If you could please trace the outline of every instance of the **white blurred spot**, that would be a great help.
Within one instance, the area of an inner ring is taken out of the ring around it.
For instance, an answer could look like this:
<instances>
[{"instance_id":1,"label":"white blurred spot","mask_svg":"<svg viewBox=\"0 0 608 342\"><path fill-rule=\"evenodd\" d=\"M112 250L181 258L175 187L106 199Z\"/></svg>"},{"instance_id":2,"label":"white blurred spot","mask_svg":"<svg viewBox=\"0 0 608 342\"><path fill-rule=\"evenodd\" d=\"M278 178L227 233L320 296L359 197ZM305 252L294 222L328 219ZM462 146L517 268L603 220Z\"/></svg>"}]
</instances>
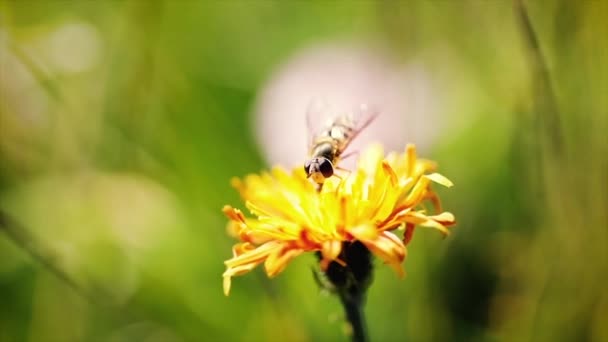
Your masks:
<instances>
[{"instance_id":1,"label":"white blurred spot","mask_svg":"<svg viewBox=\"0 0 608 342\"><path fill-rule=\"evenodd\" d=\"M386 56L374 50L354 46L329 44L314 46L299 52L274 74L259 95L255 109L255 135L269 164L280 164L291 167L303 164L308 155L308 136L305 112L314 99L322 98L340 113L366 102L380 109L380 114L374 122L360 134L350 147L348 151L361 151L362 147L373 141L381 142L388 150L402 150L407 142L415 142L422 154L429 148L439 132L441 119L437 112L437 101L431 79L423 64L400 65ZM343 161L347 168L356 158Z\"/></svg>"},{"instance_id":2,"label":"white blurred spot","mask_svg":"<svg viewBox=\"0 0 608 342\"><path fill-rule=\"evenodd\" d=\"M0 115L0 120L5 126L5 134L9 134L16 130L22 129L27 130L43 127L47 122L47 113L49 105L49 100L45 90L42 87L26 66L11 50L11 38L8 32L0 29L0 102L1 106Z\"/></svg>"},{"instance_id":3,"label":"white blurred spot","mask_svg":"<svg viewBox=\"0 0 608 342\"><path fill-rule=\"evenodd\" d=\"M181 214L177 200L168 189L151 179L136 174L120 173L104 173L95 171L75 173L68 173L31 180L6 195L7 201L20 209L15 213L39 240L43 242L43 247L53 255L55 262L76 279L81 279L84 285L92 284L108 294L118 303L124 302L137 290L140 274L140 265L146 262L147 257L161 248L170 234L175 232L175 228L182 225Z\"/></svg>"},{"instance_id":4,"label":"white blurred spot","mask_svg":"<svg viewBox=\"0 0 608 342\"><path fill-rule=\"evenodd\" d=\"M79 21L77 22L69 22L61 26L50 35L48 46L49 63L60 72L69 73L76 73L86 71L94 67L99 63L101 56L102 44L100 35L97 29L89 23Z\"/></svg>"}]
</instances>

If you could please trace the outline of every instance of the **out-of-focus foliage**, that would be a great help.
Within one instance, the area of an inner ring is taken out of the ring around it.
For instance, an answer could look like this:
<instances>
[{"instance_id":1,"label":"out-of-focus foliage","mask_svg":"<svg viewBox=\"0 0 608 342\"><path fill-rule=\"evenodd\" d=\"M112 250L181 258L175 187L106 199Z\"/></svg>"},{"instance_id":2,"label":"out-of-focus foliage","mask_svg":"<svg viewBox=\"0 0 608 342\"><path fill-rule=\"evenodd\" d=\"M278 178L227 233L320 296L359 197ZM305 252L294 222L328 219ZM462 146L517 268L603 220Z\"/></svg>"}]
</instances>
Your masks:
<instances>
[{"instance_id":1,"label":"out-of-focus foliage","mask_svg":"<svg viewBox=\"0 0 608 342\"><path fill-rule=\"evenodd\" d=\"M277 341L345 340L341 307L335 298L325 299L311 277L314 256L300 258L276 279L268 281L261 271L236 279L231 297L223 297L221 276L233 242L226 234L221 205L241 203L228 180L266 167L253 140L251 109L254 98L272 71L296 50L314 42L345 39L369 42L387 49L403 62L416 61L432 72L445 127L431 157L440 162L440 171L455 181L454 191L442 191L445 205L460 222L446 241L433 234L418 234L409 248L408 277L400 281L385 267L378 266L365 308L372 340L592 340L607 341L608 221L608 97L608 4L602 1L540 1L527 4L555 97L554 111L514 7L510 1L292 2L244 1L0 1L0 236L0 341L180 341L184 340Z\"/></svg>"}]
</instances>

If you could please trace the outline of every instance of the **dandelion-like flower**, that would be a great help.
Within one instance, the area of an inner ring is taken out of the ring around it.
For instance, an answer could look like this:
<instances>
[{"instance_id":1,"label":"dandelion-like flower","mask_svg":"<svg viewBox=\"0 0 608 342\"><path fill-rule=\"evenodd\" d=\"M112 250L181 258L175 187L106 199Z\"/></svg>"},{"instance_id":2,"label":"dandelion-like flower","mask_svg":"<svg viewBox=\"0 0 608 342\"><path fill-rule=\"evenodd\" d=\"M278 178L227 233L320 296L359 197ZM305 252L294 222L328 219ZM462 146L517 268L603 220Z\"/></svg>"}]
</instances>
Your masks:
<instances>
[{"instance_id":1,"label":"dandelion-like flower","mask_svg":"<svg viewBox=\"0 0 608 342\"><path fill-rule=\"evenodd\" d=\"M263 262L267 276L272 277L283 271L290 261L304 252L319 252L321 270L326 271L332 263L348 267L344 247L358 242L391 267L400 275L404 274L402 264L407 254L406 245L410 242L416 226L433 228L444 234L449 234L448 227L456 221L450 212L442 212L437 194L430 188L433 182L449 187L453 184L442 175L435 173L436 165L433 161L417 159L414 145L408 145L403 153L390 153L385 157L381 145L373 145L363 152L356 168L349 173L328 179L320 192L306 177L304 170L297 168L290 173L278 166L269 173L247 175L244 180L234 179L233 184L246 202L246 206L254 217L246 217L241 211L226 205L223 210L230 219L228 230L242 241L233 246L233 257L225 262L227 268L223 275L224 294L229 295L232 277L246 273ZM428 213L425 203L433 204L434 214ZM403 231L402 237L395 235L399 231Z\"/></svg>"}]
</instances>

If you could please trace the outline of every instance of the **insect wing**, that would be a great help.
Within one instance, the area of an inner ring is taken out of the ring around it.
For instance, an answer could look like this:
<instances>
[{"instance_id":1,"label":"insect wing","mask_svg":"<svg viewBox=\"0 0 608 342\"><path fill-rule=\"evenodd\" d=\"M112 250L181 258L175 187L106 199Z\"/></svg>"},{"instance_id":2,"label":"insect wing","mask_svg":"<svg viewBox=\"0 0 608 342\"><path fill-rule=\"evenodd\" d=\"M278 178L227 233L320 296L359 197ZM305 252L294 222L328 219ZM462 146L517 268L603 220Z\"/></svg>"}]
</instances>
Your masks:
<instances>
[{"instance_id":1,"label":"insect wing","mask_svg":"<svg viewBox=\"0 0 608 342\"><path fill-rule=\"evenodd\" d=\"M331 107L328 102L320 98L315 98L310 102L306 111L306 121L308 133L308 145L311 146L318 139L323 136L328 134L335 119L335 112L333 112Z\"/></svg>"},{"instance_id":2,"label":"insect wing","mask_svg":"<svg viewBox=\"0 0 608 342\"><path fill-rule=\"evenodd\" d=\"M340 148L343 153L350 143L366 128L375 120L379 113L379 109L374 106L367 104L360 104L347 114L339 118L338 123L343 126L352 128L349 135L347 140L346 138Z\"/></svg>"}]
</instances>

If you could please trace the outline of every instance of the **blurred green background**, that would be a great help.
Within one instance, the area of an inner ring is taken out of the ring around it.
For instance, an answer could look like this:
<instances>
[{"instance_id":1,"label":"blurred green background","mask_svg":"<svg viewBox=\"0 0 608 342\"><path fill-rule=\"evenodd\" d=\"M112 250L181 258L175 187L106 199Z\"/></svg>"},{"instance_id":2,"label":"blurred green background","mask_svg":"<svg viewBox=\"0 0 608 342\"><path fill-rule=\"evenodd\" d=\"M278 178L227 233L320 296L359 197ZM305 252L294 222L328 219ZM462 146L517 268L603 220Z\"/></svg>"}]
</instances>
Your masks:
<instances>
[{"instance_id":1,"label":"blurred green background","mask_svg":"<svg viewBox=\"0 0 608 342\"><path fill-rule=\"evenodd\" d=\"M268 280L261 269L234 280L231 296L222 296L221 275L234 242L226 233L222 205L244 206L228 180L268 167L253 138L251 113L256 95L274 70L298 49L317 42L352 40L371 42L388 50L400 61L423 61L439 88L437 94L445 126L429 155L457 186L440 192L445 208L455 213L459 224L445 241L433 232L418 232L409 248L408 277L401 280L379 262L365 308L372 341L480 340L499 341L608 341L608 251L608 39L608 6L606 1L530 1L526 6L542 55L539 60L514 4L506 0L478 1L325 1L303 2L245 1L0 1L0 341L308 341L345 340L343 312L337 299L323 295L310 275L316 259L311 254L297 259L276 279Z\"/></svg>"}]
</instances>

